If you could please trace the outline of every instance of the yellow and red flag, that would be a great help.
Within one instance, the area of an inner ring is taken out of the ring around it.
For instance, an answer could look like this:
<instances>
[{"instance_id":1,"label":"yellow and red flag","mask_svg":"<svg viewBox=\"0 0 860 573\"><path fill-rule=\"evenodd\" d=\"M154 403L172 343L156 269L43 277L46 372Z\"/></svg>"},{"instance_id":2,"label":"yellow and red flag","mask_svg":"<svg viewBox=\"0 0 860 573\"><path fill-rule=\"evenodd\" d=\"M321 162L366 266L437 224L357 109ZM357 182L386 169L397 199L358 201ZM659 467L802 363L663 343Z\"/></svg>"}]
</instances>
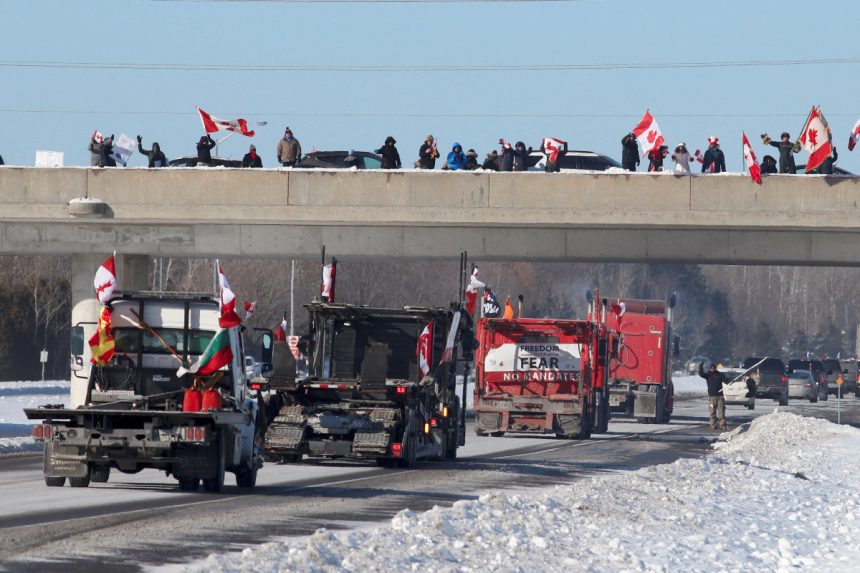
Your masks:
<instances>
[{"instance_id":1,"label":"yellow and red flag","mask_svg":"<svg viewBox=\"0 0 860 573\"><path fill-rule=\"evenodd\" d=\"M106 307L102 307L99 318L97 330L89 340L92 356L92 363L98 366L106 366L113 357L115 349L115 342L111 332L111 315L110 310Z\"/></svg>"}]
</instances>

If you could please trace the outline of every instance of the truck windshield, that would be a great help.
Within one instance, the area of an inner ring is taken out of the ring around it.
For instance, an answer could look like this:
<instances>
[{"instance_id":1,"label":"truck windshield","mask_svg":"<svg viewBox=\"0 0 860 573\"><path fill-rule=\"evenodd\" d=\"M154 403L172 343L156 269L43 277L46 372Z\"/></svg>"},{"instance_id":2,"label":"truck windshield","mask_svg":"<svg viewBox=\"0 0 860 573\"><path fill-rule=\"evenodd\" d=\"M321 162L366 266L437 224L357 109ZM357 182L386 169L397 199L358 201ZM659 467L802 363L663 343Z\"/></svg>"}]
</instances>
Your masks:
<instances>
[{"instance_id":1,"label":"truck windshield","mask_svg":"<svg viewBox=\"0 0 860 573\"><path fill-rule=\"evenodd\" d=\"M141 352L148 354L168 354L169 352L161 342L149 332L126 328L118 328L113 330L115 341L115 352L133 354ZM192 330L188 332L188 344L187 353L191 355L201 355L214 335L211 331ZM185 332L181 329L163 329L157 331L163 340L175 351L180 354L186 352L185 343Z\"/></svg>"}]
</instances>

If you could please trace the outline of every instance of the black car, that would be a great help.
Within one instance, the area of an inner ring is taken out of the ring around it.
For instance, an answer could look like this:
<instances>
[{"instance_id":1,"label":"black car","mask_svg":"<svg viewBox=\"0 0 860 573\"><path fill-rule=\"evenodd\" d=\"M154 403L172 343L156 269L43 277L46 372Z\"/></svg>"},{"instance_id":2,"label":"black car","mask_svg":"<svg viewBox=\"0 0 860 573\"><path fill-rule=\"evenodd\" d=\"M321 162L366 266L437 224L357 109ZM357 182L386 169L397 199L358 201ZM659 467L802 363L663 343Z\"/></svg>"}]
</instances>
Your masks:
<instances>
[{"instance_id":1,"label":"black car","mask_svg":"<svg viewBox=\"0 0 860 573\"><path fill-rule=\"evenodd\" d=\"M789 397L788 381L784 364L781 359L768 357L748 357L743 361L742 370L750 370L749 376L755 385L755 396L776 399L780 405L787 405Z\"/></svg>"},{"instance_id":2,"label":"black car","mask_svg":"<svg viewBox=\"0 0 860 573\"><path fill-rule=\"evenodd\" d=\"M801 370L808 370L812 372L813 376L819 384L819 399L825 401L828 399L826 370L821 360L815 359L790 359L788 365L788 371Z\"/></svg>"},{"instance_id":3,"label":"black car","mask_svg":"<svg viewBox=\"0 0 860 573\"><path fill-rule=\"evenodd\" d=\"M312 151L304 156L296 166L298 168L323 168L346 169L354 167L358 169L381 169L382 156L374 153L363 151Z\"/></svg>"},{"instance_id":4,"label":"black car","mask_svg":"<svg viewBox=\"0 0 860 573\"><path fill-rule=\"evenodd\" d=\"M242 161L238 160L215 157L212 157L209 166L212 167L219 167L242 168ZM196 167L198 160L197 155L177 158L169 161L167 166L174 167Z\"/></svg>"},{"instance_id":5,"label":"black car","mask_svg":"<svg viewBox=\"0 0 860 573\"><path fill-rule=\"evenodd\" d=\"M596 152L579 150L570 150L565 154L560 156L558 160L558 166L561 171L577 170L598 171L605 171L613 167L621 168L622 166L616 161L610 157ZM543 171L546 161L546 156L539 151L532 151L527 158L527 165L530 171Z\"/></svg>"},{"instance_id":6,"label":"black car","mask_svg":"<svg viewBox=\"0 0 860 573\"><path fill-rule=\"evenodd\" d=\"M832 169L833 172L832 175L837 176L856 176L852 173L835 165L834 165ZM806 164L799 164L801 165L796 165L795 174L801 175L806 174L805 172ZM810 174L818 174L817 170L813 170Z\"/></svg>"}]
</instances>

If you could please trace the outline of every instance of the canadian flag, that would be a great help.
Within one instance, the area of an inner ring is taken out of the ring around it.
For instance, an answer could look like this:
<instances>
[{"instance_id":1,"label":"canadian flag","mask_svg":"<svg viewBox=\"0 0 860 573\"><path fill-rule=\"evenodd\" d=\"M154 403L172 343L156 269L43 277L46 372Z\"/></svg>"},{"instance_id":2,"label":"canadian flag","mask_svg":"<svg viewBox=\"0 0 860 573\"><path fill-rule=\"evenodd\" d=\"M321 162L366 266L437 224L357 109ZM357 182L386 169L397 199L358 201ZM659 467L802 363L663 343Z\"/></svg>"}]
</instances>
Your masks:
<instances>
[{"instance_id":1,"label":"canadian flag","mask_svg":"<svg viewBox=\"0 0 860 573\"><path fill-rule=\"evenodd\" d=\"M852 132L849 138L848 147L849 151L853 150L858 140L860 140L860 121L859 119L853 128Z\"/></svg>"},{"instance_id":2,"label":"canadian flag","mask_svg":"<svg viewBox=\"0 0 860 573\"><path fill-rule=\"evenodd\" d=\"M275 341L279 341L283 342L286 341L287 333L287 320L285 314L280 324L278 325L273 334Z\"/></svg>"},{"instance_id":3,"label":"canadian flag","mask_svg":"<svg viewBox=\"0 0 860 573\"><path fill-rule=\"evenodd\" d=\"M558 157L561 150L566 143L565 141L550 137L545 137L542 141L545 153L548 159L552 163L557 163ZM510 143L506 145L510 148Z\"/></svg>"},{"instance_id":4,"label":"canadian flag","mask_svg":"<svg viewBox=\"0 0 860 573\"><path fill-rule=\"evenodd\" d=\"M219 326L224 329L239 326L241 323L241 319L236 312L236 299L235 295L231 289L222 268L219 262L218 267L220 290L220 309Z\"/></svg>"},{"instance_id":5,"label":"canadian flag","mask_svg":"<svg viewBox=\"0 0 860 573\"><path fill-rule=\"evenodd\" d=\"M802 131L799 141L803 149L810 153L805 170L807 173L815 169L821 165L825 159L831 155L832 148L829 136L829 127L819 108L813 107L811 111L808 119Z\"/></svg>"},{"instance_id":6,"label":"canadian flag","mask_svg":"<svg viewBox=\"0 0 860 573\"><path fill-rule=\"evenodd\" d=\"M643 156L647 155L650 151L658 147L665 142L658 124L649 111L646 111L642 119L639 123L633 130L633 134L636 136L637 140L643 151Z\"/></svg>"},{"instance_id":7,"label":"canadian flag","mask_svg":"<svg viewBox=\"0 0 860 573\"><path fill-rule=\"evenodd\" d=\"M100 131L96 130L92 133L91 139L97 143L102 143L104 138L103 139L103 135Z\"/></svg>"},{"instance_id":8,"label":"canadian flag","mask_svg":"<svg viewBox=\"0 0 860 573\"><path fill-rule=\"evenodd\" d=\"M742 132L743 155L750 175L754 182L760 185L762 184L762 180L760 172L760 167L757 162L756 155L752 149L748 139L744 132Z\"/></svg>"},{"instance_id":9,"label":"canadian flag","mask_svg":"<svg viewBox=\"0 0 860 573\"><path fill-rule=\"evenodd\" d=\"M246 321L250 320L254 313L256 309L257 301L248 301L244 301L245 319Z\"/></svg>"},{"instance_id":10,"label":"canadian flag","mask_svg":"<svg viewBox=\"0 0 860 573\"><path fill-rule=\"evenodd\" d=\"M432 361L433 343L433 324L430 323L425 326L418 339L416 351L418 363L418 368L419 380L423 378L430 373Z\"/></svg>"},{"instance_id":11,"label":"canadian flag","mask_svg":"<svg viewBox=\"0 0 860 573\"><path fill-rule=\"evenodd\" d=\"M255 131L251 130L249 132L246 119L229 120L225 120L217 118L209 114L200 108L196 107L201 119L204 129L206 133L214 133L223 130L238 133L250 137L255 136Z\"/></svg>"},{"instance_id":12,"label":"canadian flag","mask_svg":"<svg viewBox=\"0 0 860 573\"><path fill-rule=\"evenodd\" d=\"M466 302L466 307L467 311L470 315L474 315L477 300L478 290L485 287L487 285L479 280L478 277L479 271L477 265L473 270L469 283L466 288L465 293L467 301Z\"/></svg>"},{"instance_id":13,"label":"canadian flag","mask_svg":"<svg viewBox=\"0 0 860 573\"><path fill-rule=\"evenodd\" d=\"M321 297L329 303L334 303L335 299L335 287L336 267L336 263L333 258L332 263L323 265L322 274Z\"/></svg>"},{"instance_id":14,"label":"canadian flag","mask_svg":"<svg viewBox=\"0 0 860 573\"><path fill-rule=\"evenodd\" d=\"M94 278L94 286L97 297L101 304L106 304L111 297L117 285L117 281L115 267L115 255L112 255L104 261L97 271Z\"/></svg>"}]
</instances>

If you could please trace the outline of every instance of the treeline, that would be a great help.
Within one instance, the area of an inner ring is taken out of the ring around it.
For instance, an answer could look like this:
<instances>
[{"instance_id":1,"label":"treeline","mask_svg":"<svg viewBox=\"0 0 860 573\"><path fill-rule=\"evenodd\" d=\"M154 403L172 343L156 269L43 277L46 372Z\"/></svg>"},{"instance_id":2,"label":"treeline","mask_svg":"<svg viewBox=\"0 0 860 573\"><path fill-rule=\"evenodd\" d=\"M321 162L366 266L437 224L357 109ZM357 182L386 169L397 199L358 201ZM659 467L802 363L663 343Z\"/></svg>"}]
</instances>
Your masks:
<instances>
[{"instance_id":1,"label":"treeline","mask_svg":"<svg viewBox=\"0 0 860 573\"><path fill-rule=\"evenodd\" d=\"M682 358L702 353L717 360L754 355L798 356L809 352L818 355L853 355L860 310L857 282L860 272L850 268L743 267L661 264L537 263L483 263L478 261L481 279L491 286L503 303L505 295L524 294L526 316L583 317L586 309L585 291L597 287L603 296L662 299L674 290L680 298L676 311L676 332L682 336ZM39 351L46 347L50 353L45 376L52 378L68 377L71 259L58 257L4 257L0 290L0 379L37 379L40 375ZM393 261L341 259L337 271L337 301L371 306L444 305L458 297L457 261ZM289 311L291 267L289 260L224 260L222 266L240 300L257 300L257 311L249 326L274 328ZM214 292L213 261L163 258L152 260L151 289ZM319 261L299 260L295 266L295 332L301 334L307 329L307 315L301 305L319 294L320 272Z\"/></svg>"}]
</instances>

